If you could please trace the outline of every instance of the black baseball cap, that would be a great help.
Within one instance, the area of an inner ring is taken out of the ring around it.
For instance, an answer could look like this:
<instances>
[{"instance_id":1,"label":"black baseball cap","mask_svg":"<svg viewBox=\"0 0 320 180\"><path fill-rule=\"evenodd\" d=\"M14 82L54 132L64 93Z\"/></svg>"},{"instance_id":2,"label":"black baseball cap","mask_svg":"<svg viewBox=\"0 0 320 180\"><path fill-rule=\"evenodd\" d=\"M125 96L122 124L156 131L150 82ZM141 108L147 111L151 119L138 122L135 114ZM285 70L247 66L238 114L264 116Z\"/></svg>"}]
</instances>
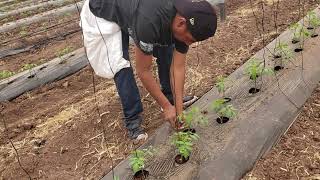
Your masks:
<instances>
[{"instance_id":1,"label":"black baseball cap","mask_svg":"<svg viewBox=\"0 0 320 180\"><path fill-rule=\"evenodd\" d=\"M195 39L197 41L202 41L208 38L213 36L215 34L217 26L217 18L216 13L214 9L211 5L210 3L205 0L174 0L174 5L178 13L184 17L187 21L187 26L191 34Z\"/></svg>"}]
</instances>

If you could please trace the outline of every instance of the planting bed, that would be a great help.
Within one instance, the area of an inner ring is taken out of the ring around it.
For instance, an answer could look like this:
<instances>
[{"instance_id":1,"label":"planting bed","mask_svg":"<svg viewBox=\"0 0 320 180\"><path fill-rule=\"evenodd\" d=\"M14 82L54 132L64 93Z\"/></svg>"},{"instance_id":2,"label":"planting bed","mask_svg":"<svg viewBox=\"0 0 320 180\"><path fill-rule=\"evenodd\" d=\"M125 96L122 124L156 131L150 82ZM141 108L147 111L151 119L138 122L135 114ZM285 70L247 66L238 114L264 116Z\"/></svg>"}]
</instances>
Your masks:
<instances>
[{"instance_id":1,"label":"planting bed","mask_svg":"<svg viewBox=\"0 0 320 180\"><path fill-rule=\"evenodd\" d=\"M125 159L135 147L127 138L121 119L121 107L112 81L99 78L95 79L97 101L102 117L101 122L96 109L95 98L92 85L92 74L88 67L67 78L38 88L4 104L2 114L8 125L8 131L5 132L1 122L0 129L0 177L4 179L23 179L27 177L16 161L14 152L8 141L8 137L13 141L19 152L21 163L34 179L99 179L110 171L111 161L107 152L111 153L114 165ZM191 48L188 57L187 81L186 88L188 93L202 96L214 86L214 80L217 75L229 75L249 58L264 46L262 40L255 27L255 19L252 15L249 1L239 0L241 1L227 1L227 21L221 24L215 37ZM232 137L225 131L236 127L243 128L241 122L256 123L260 122L244 118L249 116L240 113L240 117L218 126L215 120L216 116L209 111L211 132L201 130L196 128L201 137L188 163L178 166L174 164L173 159L176 154L172 146L163 146L156 155L157 166L150 166L152 161L148 162L149 177L162 176L167 177L171 176L177 178L186 172L197 172L198 163L204 161L196 161L211 157L208 152L207 146L201 146L206 139L213 136L218 137L214 143L222 145L224 137ZM60 50L72 45L76 46L74 50L81 47L81 37L79 32L58 39L52 39L35 50L27 51L0 59L0 70L8 69L14 71L19 71L19 64L36 62L43 58L47 61L53 59ZM247 83L235 84L236 90L230 88L228 92L233 95L231 102L242 112L245 107L252 107L248 110L253 110L254 103L245 104L240 108L239 103L257 100L261 106L267 106L277 94L262 102L264 95L273 91L272 87L277 91L277 86L266 82L274 82L274 77L264 78L265 85L257 95L248 95L246 88L241 94L235 93L244 87L249 88L248 77L246 81L241 74L235 78ZM160 109L138 81L141 91L144 107L144 121L143 126L150 135L154 134L155 130L163 124ZM288 0L279 2L279 32L283 31L290 24L298 21L298 6L296 0ZM265 39L267 44L279 35L274 30L272 14L272 2L266 2ZM299 68L292 65L287 69L278 73L280 80ZM1 35L1 41L7 41L19 33L18 29ZM30 45L42 38L46 38L46 31L36 36L30 35ZM153 136L152 143L161 144L168 134L161 134L164 136ZM253 8L257 16L261 18L259 1L253 1ZM8 48L18 47L19 43L24 43L24 38L7 44ZM313 1L306 1L306 10L313 9L317 3ZM61 27L49 32L54 36L68 28ZM102 128L107 130L106 138L108 146L104 146L102 139L103 135ZM265 170L259 167L253 172L251 177ZM214 146L212 153L223 152L218 146ZM32 24L29 29L40 28L38 24ZM172 132L167 126L162 126L163 131ZM282 174L275 174L274 179L281 179ZM74 26L70 26L70 30L77 28L77 22L74 22ZM288 102L284 96L278 94L284 102ZM69 20L78 16L65 17ZM126 162L119 165L127 167ZM202 174L206 174L204 165ZM221 158L228 154L221 153ZM248 111L249 114L260 113ZM270 122L270 126L278 124ZM295 109L289 104L290 110ZM57 19L47 23L57 22ZM301 129L302 132L310 129ZM306 70L309 65L305 63ZM205 104L200 105L204 109ZM125 179L121 175L119 179Z\"/></svg>"}]
</instances>

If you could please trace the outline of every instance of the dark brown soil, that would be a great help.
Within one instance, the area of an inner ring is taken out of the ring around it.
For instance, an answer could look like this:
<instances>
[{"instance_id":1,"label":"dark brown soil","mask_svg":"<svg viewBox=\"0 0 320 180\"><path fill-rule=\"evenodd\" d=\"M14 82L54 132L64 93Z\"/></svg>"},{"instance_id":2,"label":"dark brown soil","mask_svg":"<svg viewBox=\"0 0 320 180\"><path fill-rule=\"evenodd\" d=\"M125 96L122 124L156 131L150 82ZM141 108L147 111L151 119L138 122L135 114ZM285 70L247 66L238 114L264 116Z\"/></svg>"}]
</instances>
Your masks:
<instances>
[{"instance_id":1,"label":"dark brown soil","mask_svg":"<svg viewBox=\"0 0 320 180\"><path fill-rule=\"evenodd\" d=\"M72 76L29 92L10 102L5 103L1 114L8 125L8 131L4 131L4 126L0 124L0 174L2 179L23 179L27 177L18 165L14 152L8 141L9 137L13 141L18 150L22 164L34 179L98 179L111 170L110 166L119 162L126 157L134 147L126 135L126 131L121 121L122 113L121 108L113 81L95 77L96 94L93 93L93 85L91 69L87 67ZM300 19L296 0L281 1L279 5L279 12L278 21L279 31L275 32L272 14L272 1L265 4L265 33L262 39L256 28L256 23L250 8L250 1L240 0L228 1L228 17L226 22L220 24L216 36L206 41L192 46L189 53L186 83L186 93L201 96L214 86L216 75L228 75L241 65L253 54L263 47L263 40L267 43L273 39L290 24ZM42 58L49 60L61 49L71 46L75 48L81 47L81 34L75 33L60 41L54 40L35 51L21 54L0 60L0 70L7 69L15 71L19 69L21 64L38 62ZM138 80L144 107L144 121L143 126L146 130L150 134L163 123L160 108L142 86ZM253 0L253 7L258 18L262 18L259 1ZM15 36L20 31L13 31L0 37L2 42ZM306 9L312 9L317 6L315 1L306 1ZM310 129L304 128L298 129L304 133L317 132L313 125ZM64 31L64 27L60 27L59 33ZM283 149L283 151L289 152L291 150ZM39 28L33 25L29 27ZM107 141L107 147L103 140ZM113 162L109 159L111 155Z\"/></svg>"}]
</instances>

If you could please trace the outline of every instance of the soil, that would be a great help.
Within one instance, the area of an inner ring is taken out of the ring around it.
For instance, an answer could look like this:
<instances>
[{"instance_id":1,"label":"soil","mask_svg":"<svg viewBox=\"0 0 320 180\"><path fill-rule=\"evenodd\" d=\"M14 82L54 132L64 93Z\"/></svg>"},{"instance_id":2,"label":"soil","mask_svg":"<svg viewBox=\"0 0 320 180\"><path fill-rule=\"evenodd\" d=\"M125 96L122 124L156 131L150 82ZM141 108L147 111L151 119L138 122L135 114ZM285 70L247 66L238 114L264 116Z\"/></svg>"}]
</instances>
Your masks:
<instances>
[{"instance_id":1,"label":"soil","mask_svg":"<svg viewBox=\"0 0 320 180\"><path fill-rule=\"evenodd\" d=\"M13 101L4 103L1 115L8 126L6 132L2 122L0 126L0 179L27 179L26 175L19 166L15 153L8 140L11 139L18 151L22 165L34 179L98 179L109 172L111 168L129 155L131 150L135 148L128 138L122 122L122 112L115 86L113 81L100 78L92 75L92 70L88 67L71 76L62 80L40 87L24 94ZM254 0L251 8L250 1L242 0L227 1L227 21L220 24L215 37L192 46L188 55L186 82L186 94L201 96L212 88L218 75L228 75L244 63L248 58L275 38L292 23L300 19L297 0L279 1L278 30L275 31L272 14L272 1L265 1L266 16L264 21L265 27L264 39L259 34L255 25L261 26L260 20L257 24L251 10L253 9L257 18L261 19L262 15L260 1ZM18 71L23 64L32 63L40 64L55 57L58 52L70 46L74 49L82 47L81 32L68 35L58 40L54 38L46 43L41 44L38 49L5 58L0 60L0 70ZM141 95L144 108L144 118L143 127L150 136L163 122L160 108L138 80ZM7 47L15 47L19 45L29 45L47 39L47 32L51 36L59 36L59 33L79 28L74 16L67 16L63 20L74 20L75 22L53 27L49 32L45 31L27 39L19 38L5 45ZM311 138L318 137L319 126L312 124L304 124L303 128L294 129L295 124L292 128L295 133L309 134ZM304 151L308 146L307 152L314 147L299 139L306 137L287 134L286 138L295 143L305 143L303 147L299 145ZM20 33L21 29L0 35L1 42L7 41L15 37ZM282 145L279 152L284 151L281 155L290 155L293 159L296 152ZM317 1L307 0L305 6L306 10L314 9L317 5ZM39 31L41 22L27 27L27 33ZM281 168L280 163L273 163L278 159L270 158L268 167L272 163L272 168ZM274 179L281 179L285 176L278 170L269 173L274 173ZM289 177L295 177L296 172L287 168L289 172L283 172ZM258 167L252 174L265 174L264 169ZM57 18L43 23L50 25L60 22ZM308 116L317 123L316 111ZM295 165L309 162L308 158L302 158ZM308 170L308 174L315 173L320 173L316 170ZM302 168L298 168L297 173L303 173ZM319 167L314 162L311 167ZM312 106L305 106L306 111ZM131 57L134 67L134 59L132 55ZM156 64L152 69L156 70ZM133 54L131 46L131 55Z\"/></svg>"},{"instance_id":2,"label":"soil","mask_svg":"<svg viewBox=\"0 0 320 180\"><path fill-rule=\"evenodd\" d=\"M178 154L175 158L175 162L178 164L182 164L186 163L189 159L189 158L190 157L186 158L180 154Z\"/></svg>"},{"instance_id":3,"label":"soil","mask_svg":"<svg viewBox=\"0 0 320 180\"><path fill-rule=\"evenodd\" d=\"M134 180L142 180L146 179L149 175L149 172L145 170L141 170L137 172L136 172L134 176Z\"/></svg>"},{"instance_id":4,"label":"soil","mask_svg":"<svg viewBox=\"0 0 320 180\"><path fill-rule=\"evenodd\" d=\"M249 91L250 94L255 94L261 91L259 90L261 89L255 88L250 88Z\"/></svg>"},{"instance_id":5,"label":"soil","mask_svg":"<svg viewBox=\"0 0 320 180\"><path fill-rule=\"evenodd\" d=\"M227 117L219 117L215 120L220 124L223 124L228 122L230 119Z\"/></svg>"}]
</instances>

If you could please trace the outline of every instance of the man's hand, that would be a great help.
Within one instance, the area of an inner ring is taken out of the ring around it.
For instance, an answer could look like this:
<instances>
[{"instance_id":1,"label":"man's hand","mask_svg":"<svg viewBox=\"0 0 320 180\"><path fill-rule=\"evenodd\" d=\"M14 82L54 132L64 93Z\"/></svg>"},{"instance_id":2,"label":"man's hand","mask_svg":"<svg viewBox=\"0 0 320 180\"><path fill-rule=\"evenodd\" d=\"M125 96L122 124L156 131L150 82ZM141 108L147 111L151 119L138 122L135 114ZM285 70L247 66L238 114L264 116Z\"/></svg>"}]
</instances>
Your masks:
<instances>
[{"instance_id":1,"label":"man's hand","mask_svg":"<svg viewBox=\"0 0 320 180\"><path fill-rule=\"evenodd\" d=\"M172 105L171 104L169 105L163 109L163 111L164 119L170 122L171 125L174 129L176 126L176 118L177 120L176 113L176 108Z\"/></svg>"}]
</instances>

